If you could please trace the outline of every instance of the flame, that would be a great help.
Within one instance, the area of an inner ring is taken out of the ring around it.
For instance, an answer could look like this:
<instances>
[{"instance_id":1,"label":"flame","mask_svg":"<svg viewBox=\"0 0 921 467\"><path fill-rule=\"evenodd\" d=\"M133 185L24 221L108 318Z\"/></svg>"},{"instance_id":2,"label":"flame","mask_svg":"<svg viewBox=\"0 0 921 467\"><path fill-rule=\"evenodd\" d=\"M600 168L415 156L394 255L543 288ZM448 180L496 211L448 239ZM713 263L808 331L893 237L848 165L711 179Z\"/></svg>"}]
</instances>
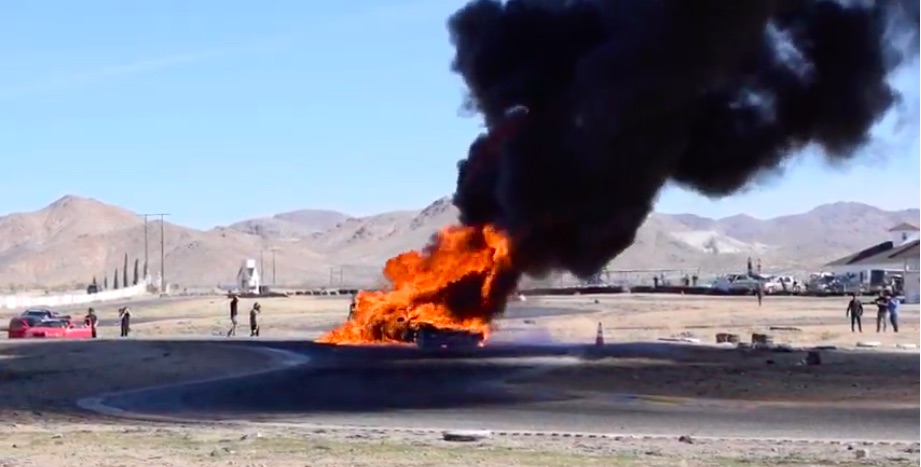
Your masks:
<instances>
[{"instance_id":1,"label":"flame","mask_svg":"<svg viewBox=\"0 0 921 467\"><path fill-rule=\"evenodd\" d=\"M448 226L439 231L423 251L408 251L388 260L384 268L384 275L392 286L387 291L362 291L357 294L355 312L350 320L320 338L317 342L340 344L406 343L406 334L425 324L441 329L475 332L488 336L491 321L504 309L507 298L517 283L518 275L512 264L508 238L496 227Z\"/></svg>"}]
</instances>

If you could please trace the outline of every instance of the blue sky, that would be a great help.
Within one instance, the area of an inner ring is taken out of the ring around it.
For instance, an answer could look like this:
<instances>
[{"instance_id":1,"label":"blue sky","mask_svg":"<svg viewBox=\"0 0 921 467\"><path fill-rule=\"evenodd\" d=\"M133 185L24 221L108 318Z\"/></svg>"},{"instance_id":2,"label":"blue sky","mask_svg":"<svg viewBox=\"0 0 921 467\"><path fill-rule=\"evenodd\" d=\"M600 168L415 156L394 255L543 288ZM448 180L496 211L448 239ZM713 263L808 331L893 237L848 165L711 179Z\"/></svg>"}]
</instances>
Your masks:
<instances>
[{"instance_id":1,"label":"blue sky","mask_svg":"<svg viewBox=\"0 0 921 467\"><path fill-rule=\"evenodd\" d=\"M173 222L201 228L299 208L331 208L358 215L395 209L418 208L453 191L457 163L480 128L478 119L458 115L464 88L448 68L452 53L445 26L446 17L464 3L453 0L351 0L343 2L220 0L79 0L4 0L0 5L0 135L0 213L36 210L64 194L89 196L140 212L170 212ZM906 111L883 122L866 157L847 168L826 168L816 156L793 161L783 178L771 177L751 191L716 203L676 189L665 190L656 209L721 217L743 212L762 218L804 211L818 204L843 200L860 201L888 208L919 207L919 74L917 61L899 75L896 84L907 92Z\"/></svg>"}]
</instances>

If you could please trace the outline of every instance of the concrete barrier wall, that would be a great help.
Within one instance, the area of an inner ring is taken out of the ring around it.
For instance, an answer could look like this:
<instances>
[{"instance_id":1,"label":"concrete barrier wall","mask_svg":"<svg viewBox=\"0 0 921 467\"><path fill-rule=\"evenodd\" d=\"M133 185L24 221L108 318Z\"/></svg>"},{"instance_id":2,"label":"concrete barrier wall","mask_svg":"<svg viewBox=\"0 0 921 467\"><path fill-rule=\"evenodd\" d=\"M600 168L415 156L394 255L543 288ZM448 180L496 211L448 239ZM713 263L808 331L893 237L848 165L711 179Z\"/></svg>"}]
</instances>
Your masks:
<instances>
[{"instance_id":1,"label":"concrete barrier wall","mask_svg":"<svg viewBox=\"0 0 921 467\"><path fill-rule=\"evenodd\" d=\"M19 309L33 307L55 307L116 300L139 296L147 293L147 284L142 282L136 285L116 290L107 290L94 294L70 294L35 296L9 295L0 295L0 308L11 309Z\"/></svg>"}]
</instances>

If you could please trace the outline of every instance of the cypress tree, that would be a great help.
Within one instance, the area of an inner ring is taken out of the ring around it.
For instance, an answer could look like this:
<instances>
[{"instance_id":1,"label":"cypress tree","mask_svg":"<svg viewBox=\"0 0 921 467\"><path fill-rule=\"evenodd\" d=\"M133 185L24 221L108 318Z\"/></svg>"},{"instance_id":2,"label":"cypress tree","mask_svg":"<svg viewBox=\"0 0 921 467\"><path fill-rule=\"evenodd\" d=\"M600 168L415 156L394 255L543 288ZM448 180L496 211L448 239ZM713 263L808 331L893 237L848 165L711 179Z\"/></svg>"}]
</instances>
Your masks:
<instances>
[{"instance_id":1,"label":"cypress tree","mask_svg":"<svg viewBox=\"0 0 921 467\"><path fill-rule=\"evenodd\" d=\"M126 253L124 254L123 269L123 278L122 283L123 287L128 287L129 284L128 279L128 274L127 270L128 264L128 254Z\"/></svg>"}]
</instances>

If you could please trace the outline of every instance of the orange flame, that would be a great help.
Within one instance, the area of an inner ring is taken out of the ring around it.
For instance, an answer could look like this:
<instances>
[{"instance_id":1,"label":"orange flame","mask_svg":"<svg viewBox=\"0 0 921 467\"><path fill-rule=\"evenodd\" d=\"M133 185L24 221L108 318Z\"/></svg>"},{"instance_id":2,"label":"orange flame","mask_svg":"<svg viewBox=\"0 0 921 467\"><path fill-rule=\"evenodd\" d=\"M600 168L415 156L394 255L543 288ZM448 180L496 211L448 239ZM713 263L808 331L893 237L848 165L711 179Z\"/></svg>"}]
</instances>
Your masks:
<instances>
[{"instance_id":1,"label":"orange flame","mask_svg":"<svg viewBox=\"0 0 921 467\"><path fill-rule=\"evenodd\" d=\"M508 238L493 226L479 227L449 226L437 233L431 244L422 251L408 251L388 260L384 268L384 275L392 285L389 291L362 291L357 294L354 314L350 320L320 338L317 342L341 344L398 343L406 342L406 334L422 325L430 325L440 329L479 332L487 337L491 321L504 309L508 297L515 285L518 276L512 265Z\"/></svg>"}]
</instances>

